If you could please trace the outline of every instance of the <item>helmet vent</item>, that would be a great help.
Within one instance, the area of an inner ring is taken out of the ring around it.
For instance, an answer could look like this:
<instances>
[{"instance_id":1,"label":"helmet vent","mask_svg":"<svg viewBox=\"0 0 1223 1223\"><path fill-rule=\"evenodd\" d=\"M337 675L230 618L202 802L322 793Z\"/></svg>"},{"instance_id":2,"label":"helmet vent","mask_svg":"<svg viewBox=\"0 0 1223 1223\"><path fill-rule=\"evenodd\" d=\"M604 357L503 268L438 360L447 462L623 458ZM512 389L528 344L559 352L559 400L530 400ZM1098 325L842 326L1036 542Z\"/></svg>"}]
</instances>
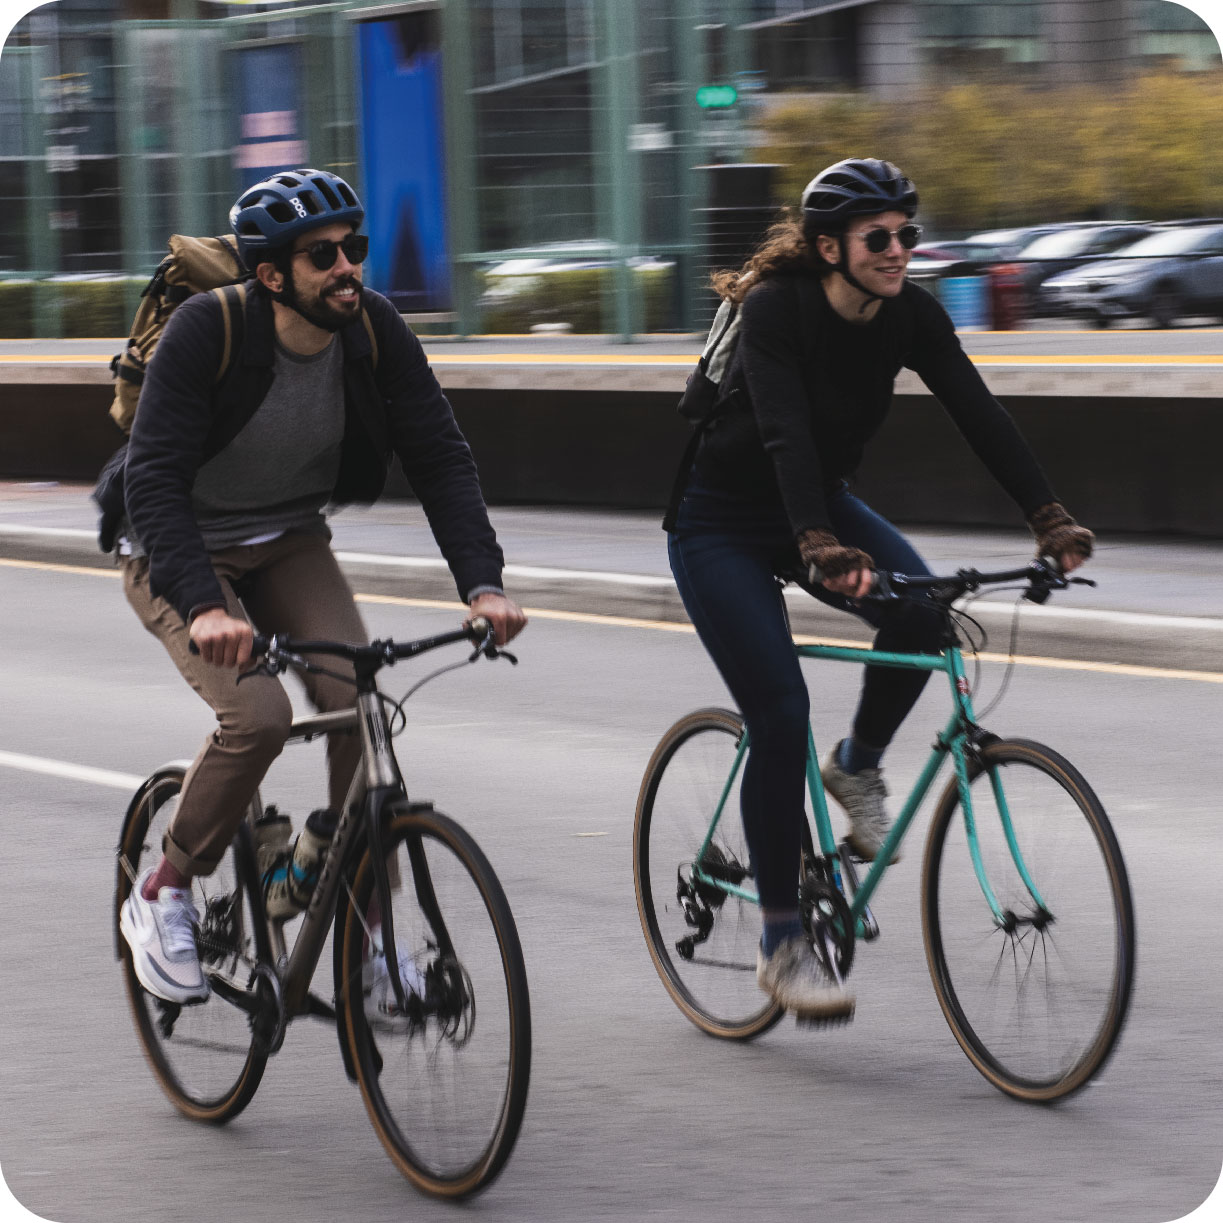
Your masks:
<instances>
[{"instance_id":1,"label":"helmet vent","mask_svg":"<svg viewBox=\"0 0 1223 1223\"><path fill-rule=\"evenodd\" d=\"M291 207L283 201L272 201L265 206L268 214L275 221L282 224L288 223L294 220L295 214Z\"/></svg>"},{"instance_id":2,"label":"helmet vent","mask_svg":"<svg viewBox=\"0 0 1223 1223\"><path fill-rule=\"evenodd\" d=\"M345 182L341 181L337 181L336 188L347 207L359 207L357 199L355 195Z\"/></svg>"},{"instance_id":3,"label":"helmet vent","mask_svg":"<svg viewBox=\"0 0 1223 1223\"><path fill-rule=\"evenodd\" d=\"M317 215L323 211L317 195L312 191L302 191L298 194L298 198L311 216Z\"/></svg>"},{"instance_id":4,"label":"helmet vent","mask_svg":"<svg viewBox=\"0 0 1223 1223\"><path fill-rule=\"evenodd\" d=\"M331 210L336 210L341 206L337 197L326 180L321 177L316 177L311 180L314 185L322 196Z\"/></svg>"}]
</instances>

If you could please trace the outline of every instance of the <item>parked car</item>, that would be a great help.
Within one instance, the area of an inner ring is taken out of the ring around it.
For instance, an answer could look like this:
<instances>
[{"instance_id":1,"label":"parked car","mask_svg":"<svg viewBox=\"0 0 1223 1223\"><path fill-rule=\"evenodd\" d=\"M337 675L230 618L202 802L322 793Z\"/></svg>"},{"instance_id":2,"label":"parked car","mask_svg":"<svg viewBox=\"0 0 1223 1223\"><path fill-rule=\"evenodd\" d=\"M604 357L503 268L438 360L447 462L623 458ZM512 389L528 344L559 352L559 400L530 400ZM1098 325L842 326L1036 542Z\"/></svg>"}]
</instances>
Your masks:
<instances>
[{"instance_id":1,"label":"parked car","mask_svg":"<svg viewBox=\"0 0 1223 1223\"><path fill-rule=\"evenodd\" d=\"M1181 316L1223 314L1223 224L1160 227L1141 240L1116 252L1111 258L1055 275L1044 283L1049 305L1055 313L1086 317L1103 328L1116 318L1150 317L1158 327L1172 327Z\"/></svg>"},{"instance_id":2,"label":"parked car","mask_svg":"<svg viewBox=\"0 0 1223 1223\"><path fill-rule=\"evenodd\" d=\"M1112 224L1098 224L1055 231L1038 237L1024 248L1018 257L1028 310L1030 315L1047 315L1053 313L1050 300L1042 291L1042 286L1050 277L1104 257L1134 243L1154 231L1151 223L1127 222Z\"/></svg>"}]
</instances>

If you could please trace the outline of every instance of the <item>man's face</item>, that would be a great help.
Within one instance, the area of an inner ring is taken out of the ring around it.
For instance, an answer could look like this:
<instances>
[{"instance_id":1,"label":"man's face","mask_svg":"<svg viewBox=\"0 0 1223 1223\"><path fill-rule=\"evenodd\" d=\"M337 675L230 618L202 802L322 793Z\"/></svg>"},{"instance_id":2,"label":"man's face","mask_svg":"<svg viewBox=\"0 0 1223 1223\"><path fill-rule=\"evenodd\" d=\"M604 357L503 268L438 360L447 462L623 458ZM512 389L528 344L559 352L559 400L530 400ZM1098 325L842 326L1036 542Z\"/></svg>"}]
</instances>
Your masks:
<instances>
[{"instance_id":1,"label":"man's face","mask_svg":"<svg viewBox=\"0 0 1223 1223\"><path fill-rule=\"evenodd\" d=\"M313 324L327 331L337 331L357 317L360 309L361 265L351 263L340 247L332 249L325 245L319 250L319 244L339 243L353 231L346 223L335 223L307 232L296 240L281 291L281 299ZM334 252L335 262L323 271L317 268L310 254L312 247L328 258Z\"/></svg>"},{"instance_id":2,"label":"man's face","mask_svg":"<svg viewBox=\"0 0 1223 1223\"><path fill-rule=\"evenodd\" d=\"M847 269L861 284L878 297L893 297L901 292L911 252L902 247L894 232L909 223L909 218L898 209L885 213L857 218L847 226L844 237ZM882 229L892 232L887 248L882 253L874 254L868 248L864 238L868 231Z\"/></svg>"}]
</instances>

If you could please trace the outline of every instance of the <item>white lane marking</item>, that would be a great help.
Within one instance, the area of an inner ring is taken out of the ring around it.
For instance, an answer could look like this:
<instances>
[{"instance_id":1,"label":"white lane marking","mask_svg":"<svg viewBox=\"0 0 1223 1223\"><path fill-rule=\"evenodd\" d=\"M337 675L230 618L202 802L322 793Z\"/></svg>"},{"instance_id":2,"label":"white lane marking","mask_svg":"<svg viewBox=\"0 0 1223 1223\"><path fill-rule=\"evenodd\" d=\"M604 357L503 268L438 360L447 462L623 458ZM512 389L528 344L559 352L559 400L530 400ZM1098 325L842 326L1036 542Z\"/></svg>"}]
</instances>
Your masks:
<instances>
[{"instance_id":1,"label":"white lane marking","mask_svg":"<svg viewBox=\"0 0 1223 1223\"><path fill-rule=\"evenodd\" d=\"M505 576L510 577L561 580L583 580L643 587L669 587L675 584L670 576L632 574L609 571L595 571L561 568L507 564L504 569ZM342 562L356 563L398 568L445 570L448 566L442 558L411 557L343 551L338 551L335 556Z\"/></svg>"},{"instance_id":2,"label":"white lane marking","mask_svg":"<svg viewBox=\"0 0 1223 1223\"><path fill-rule=\"evenodd\" d=\"M76 780L117 789L132 791L144 782L144 777L86 766L76 765L68 762L8 752L0 751L0 765L25 771L72 780Z\"/></svg>"},{"instance_id":3,"label":"white lane marking","mask_svg":"<svg viewBox=\"0 0 1223 1223\"><path fill-rule=\"evenodd\" d=\"M1151 613L1024 604L1020 610L1020 619L1057 620L1172 630L1223 632L1223 618L1181 616ZM506 577L557 581L578 580L655 589L674 586L673 578L666 576L509 564L503 569ZM396 569L446 570L447 566L442 558L401 556L337 550L336 557L343 563L363 564ZM94 539L97 532L70 528L40 527L0 523L0 536L25 534ZM991 599L974 602L968 609L972 615L982 614L990 618L1010 618L1014 613L1014 602ZM786 597L800 600L809 596L797 586L787 586Z\"/></svg>"},{"instance_id":4,"label":"white lane marking","mask_svg":"<svg viewBox=\"0 0 1223 1223\"><path fill-rule=\"evenodd\" d=\"M43 527L19 523L17 524L0 524L0 535L31 535L55 537L96 539L98 531L76 528L50 527Z\"/></svg>"}]
</instances>

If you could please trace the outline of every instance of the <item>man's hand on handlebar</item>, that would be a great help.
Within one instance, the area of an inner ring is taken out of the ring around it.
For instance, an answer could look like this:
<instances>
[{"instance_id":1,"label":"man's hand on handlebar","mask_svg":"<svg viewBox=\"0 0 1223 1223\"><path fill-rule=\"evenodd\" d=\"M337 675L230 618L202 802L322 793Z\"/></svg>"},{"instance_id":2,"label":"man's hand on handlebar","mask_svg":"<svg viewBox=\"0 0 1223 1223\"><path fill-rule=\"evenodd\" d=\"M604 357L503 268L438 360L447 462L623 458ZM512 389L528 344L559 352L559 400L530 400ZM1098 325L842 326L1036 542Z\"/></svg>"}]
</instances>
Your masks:
<instances>
[{"instance_id":1,"label":"man's hand on handlebar","mask_svg":"<svg viewBox=\"0 0 1223 1223\"><path fill-rule=\"evenodd\" d=\"M223 608L218 607L203 611L192 619L189 629L190 640L197 648L201 657L210 664L223 667L245 669L251 659L253 635L252 626L245 620L234 618Z\"/></svg>"},{"instance_id":2,"label":"man's hand on handlebar","mask_svg":"<svg viewBox=\"0 0 1223 1223\"><path fill-rule=\"evenodd\" d=\"M484 616L493 627L496 646L504 646L513 640L527 624L527 618L521 609L510 599L504 595L489 592L478 595L470 602L471 616Z\"/></svg>"}]
</instances>

